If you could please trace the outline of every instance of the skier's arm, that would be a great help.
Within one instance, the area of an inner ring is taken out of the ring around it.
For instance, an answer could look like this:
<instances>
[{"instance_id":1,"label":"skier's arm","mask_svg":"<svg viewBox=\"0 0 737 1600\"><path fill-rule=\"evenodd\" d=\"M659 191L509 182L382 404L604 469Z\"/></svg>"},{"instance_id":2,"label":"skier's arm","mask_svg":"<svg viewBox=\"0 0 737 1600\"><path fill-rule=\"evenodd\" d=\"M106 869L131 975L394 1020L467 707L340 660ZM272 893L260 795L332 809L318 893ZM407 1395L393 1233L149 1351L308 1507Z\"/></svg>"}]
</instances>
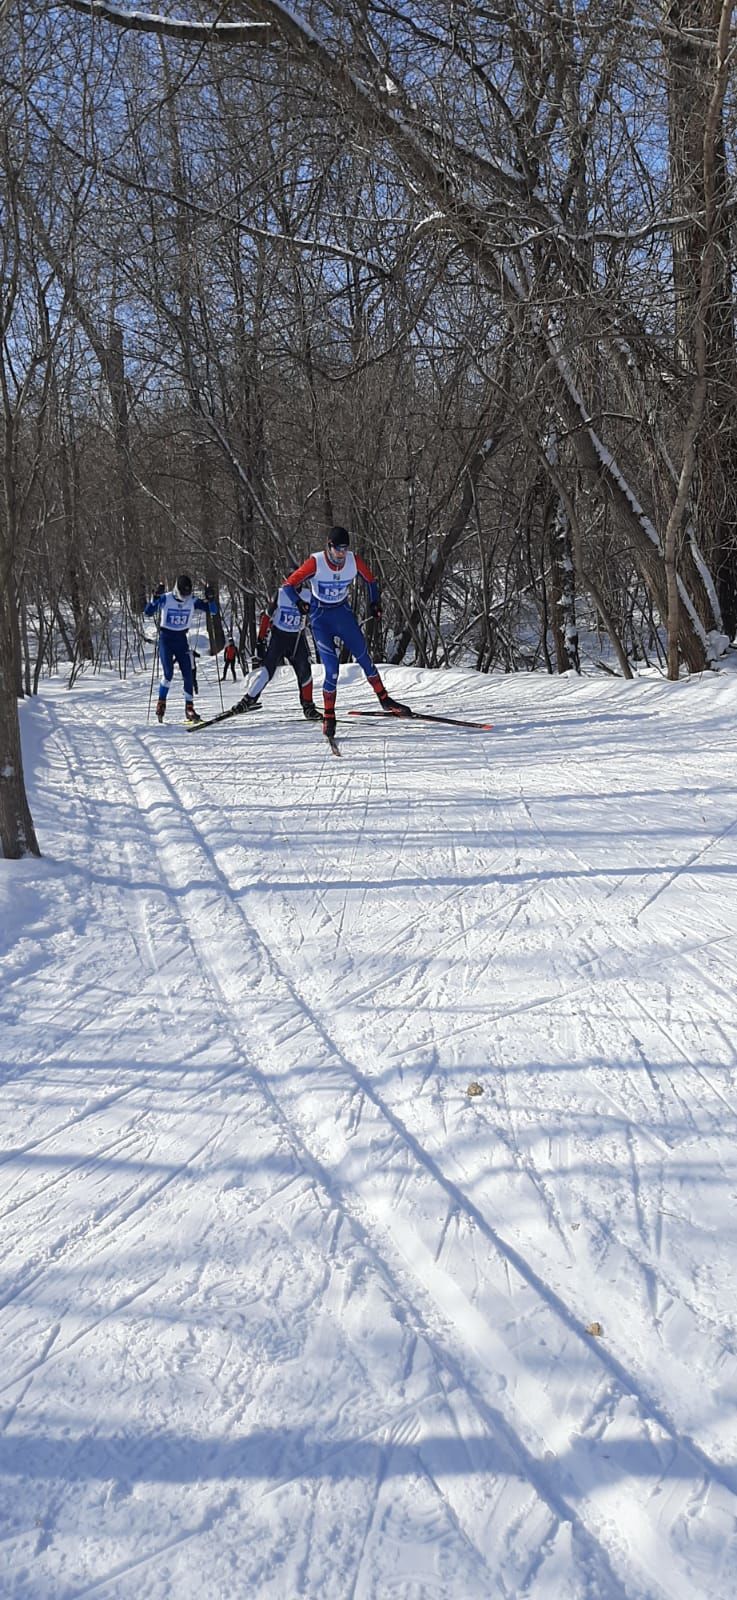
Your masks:
<instances>
[{"instance_id":1,"label":"skier's arm","mask_svg":"<svg viewBox=\"0 0 737 1600\"><path fill-rule=\"evenodd\" d=\"M262 643L266 640L272 624L272 616L277 603L277 596L275 595L268 600L266 609L261 614L257 636L257 643Z\"/></svg>"},{"instance_id":2,"label":"skier's arm","mask_svg":"<svg viewBox=\"0 0 737 1600\"><path fill-rule=\"evenodd\" d=\"M261 665L265 658L267 646L266 641L272 625L272 615L277 603L277 596L273 596L267 603L267 608L261 613L254 654L254 663Z\"/></svg>"},{"instance_id":3,"label":"skier's arm","mask_svg":"<svg viewBox=\"0 0 737 1600\"><path fill-rule=\"evenodd\" d=\"M299 593L300 587L316 573L316 561L314 556L311 556L288 577L283 582L291 593L298 609L303 612L307 609L306 604L302 599Z\"/></svg>"},{"instance_id":4,"label":"skier's arm","mask_svg":"<svg viewBox=\"0 0 737 1600\"><path fill-rule=\"evenodd\" d=\"M205 599L196 598L194 602L194 610L208 613L213 616L217 614L218 610L218 605L210 586L206 586Z\"/></svg>"},{"instance_id":5,"label":"skier's arm","mask_svg":"<svg viewBox=\"0 0 737 1600\"><path fill-rule=\"evenodd\" d=\"M163 583L155 591L151 600L144 609L144 615L147 617L153 617L162 607L166 592Z\"/></svg>"},{"instance_id":6,"label":"skier's arm","mask_svg":"<svg viewBox=\"0 0 737 1600\"><path fill-rule=\"evenodd\" d=\"M357 555L355 556L357 572L367 585L370 608L373 616L381 617L381 602L379 582L361 557Z\"/></svg>"}]
</instances>

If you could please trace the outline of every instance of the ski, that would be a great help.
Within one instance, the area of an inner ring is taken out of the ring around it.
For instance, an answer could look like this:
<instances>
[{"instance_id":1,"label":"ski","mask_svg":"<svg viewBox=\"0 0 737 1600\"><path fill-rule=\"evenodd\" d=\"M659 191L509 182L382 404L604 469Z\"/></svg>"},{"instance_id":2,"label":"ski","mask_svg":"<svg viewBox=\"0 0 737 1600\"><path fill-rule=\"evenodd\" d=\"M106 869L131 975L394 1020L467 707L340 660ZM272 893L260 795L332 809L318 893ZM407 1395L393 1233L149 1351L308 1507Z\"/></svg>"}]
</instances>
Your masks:
<instances>
[{"instance_id":1,"label":"ski","mask_svg":"<svg viewBox=\"0 0 737 1600\"><path fill-rule=\"evenodd\" d=\"M394 716L392 720L399 722L425 721L484 731L492 731L495 725L423 712L412 711L411 716L407 717ZM352 716L382 718L385 722L393 715L377 709L367 709L365 710L351 710L347 713Z\"/></svg>"},{"instance_id":2,"label":"ski","mask_svg":"<svg viewBox=\"0 0 737 1600\"><path fill-rule=\"evenodd\" d=\"M333 755L337 757L342 757L342 751L335 737L326 735L327 742Z\"/></svg>"},{"instance_id":3,"label":"ski","mask_svg":"<svg viewBox=\"0 0 737 1600\"><path fill-rule=\"evenodd\" d=\"M228 709L211 718L185 723L186 728L190 731L194 731L217 724L230 719L236 716L250 714L241 711L237 706ZM251 710L262 709L260 702L255 706L250 708Z\"/></svg>"}]
</instances>

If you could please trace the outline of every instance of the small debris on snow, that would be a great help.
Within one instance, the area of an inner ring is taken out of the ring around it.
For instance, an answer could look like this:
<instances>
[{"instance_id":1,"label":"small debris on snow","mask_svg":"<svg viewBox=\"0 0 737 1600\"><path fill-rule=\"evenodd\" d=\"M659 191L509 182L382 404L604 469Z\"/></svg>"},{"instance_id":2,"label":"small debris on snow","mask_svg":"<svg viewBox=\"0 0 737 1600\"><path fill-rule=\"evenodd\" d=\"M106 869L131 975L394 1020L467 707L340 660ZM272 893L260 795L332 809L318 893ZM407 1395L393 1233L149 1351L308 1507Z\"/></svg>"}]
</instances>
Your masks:
<instances>
[{"instance_id":1,"label":"small debris on snow","mask_svg":"<svg viewBox=\"0 0 737 1600\"><path fill-rule=\"evenodd\" d=\"M482 1095L484 1091L482 1085L476 1081L472 1081L469 1085L466 1092L468 1097L474 1097Z\"/></svg>"}]
</instances>

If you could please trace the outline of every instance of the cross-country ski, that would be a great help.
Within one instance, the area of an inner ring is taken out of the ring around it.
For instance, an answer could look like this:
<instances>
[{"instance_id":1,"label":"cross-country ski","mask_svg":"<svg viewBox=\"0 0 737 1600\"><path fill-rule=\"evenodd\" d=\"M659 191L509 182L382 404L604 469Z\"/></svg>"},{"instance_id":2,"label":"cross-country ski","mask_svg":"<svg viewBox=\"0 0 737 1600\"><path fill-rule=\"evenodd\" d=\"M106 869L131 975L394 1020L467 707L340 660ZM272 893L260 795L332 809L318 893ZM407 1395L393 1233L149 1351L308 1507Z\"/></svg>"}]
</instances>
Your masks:
<instances>
[{"instance_id":1,"label":"cross-country ski","mask_svg":"<svg viewBox=\"0 0 737 1600\"><path fill-rule=\"evenodd\" d=\"M392 720L420 722L432 722L469 729L473 729L481 731L493 731L494 725L487 722L472 721L467 719L430 713L423 710L416 710L413 706L410 717ZM349 709L348 715L355 717L370 717L388 720L385 713L374 708L366 709Z\"/></svg>"},{"instance_id":2,"label":"cross-country ski","mask_svg":"<svg viewBox=\"0 0 737 1600\"><path fill-rule=\"evenodd\" d=\"M195 731L216 725L232 719L250 714L250 712L261 709L261 702L258 701L246 708L240 702L209 718L200 719L187 723L188 731Z\"/></svg>"}]
</instances>

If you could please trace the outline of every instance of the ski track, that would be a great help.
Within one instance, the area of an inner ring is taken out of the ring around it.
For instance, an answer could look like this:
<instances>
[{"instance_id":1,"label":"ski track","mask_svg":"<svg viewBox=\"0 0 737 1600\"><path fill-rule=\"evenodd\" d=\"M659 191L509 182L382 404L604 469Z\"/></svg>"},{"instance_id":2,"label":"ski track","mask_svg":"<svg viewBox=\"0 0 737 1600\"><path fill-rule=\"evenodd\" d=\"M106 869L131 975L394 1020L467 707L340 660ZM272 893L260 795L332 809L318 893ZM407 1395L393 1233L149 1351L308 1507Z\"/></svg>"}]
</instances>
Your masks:
<instances>
[{"instance_id":1,"label":"ski track","mask_svg":"<svg viewBox=\"0 0 737 1600\"><path fill-rule=\"evenodd\" d=\"M403 1198L403 1190L404 1186L401 1182L395 1192L394 1198L396 1203ZM419 1151L412 1141L412 1155L417 1159L423 1160L423 1152ZM621 1376L623 1381L623 1391L625 1395L632 1386L627 1383L627 1376L624 1372ZM708 1470L714 1471L714 1464L708 1461L700 1463ZM383 1109L380 1102L376 1096L372 1095L371 1097L374 1102L378 1106L380 1110ZM455 1195L455 1201L456 1205L462 1205L462 1197ZM321 1018L320 1029L321 1032L325 1033L325 1023ZM657 1419L660 1425L663 1426L663 1419L659 1416ZM396 1126L393 1117L391 1122L396 1132ZM366 1094L366 1086L362 1085L362 1092ZM430 1164L425 1157L425 1164L429 1166ZM403 1130L399 1130L404 1134L405 1139L407 1137ZM331 1044L333 1042L328 1038L328 1043ZM472 1215L470 1208L468 1208L470 1214ZM569 1319L573 1322L573 1318ZM438 1175L436 1172L434 1175Z\"/></svg>"},{"instance_id":2,"label":"ski track","mask_svg":"<svg viewBox=\"0 0 737 1600\"><path fill-rule=\"evenodd\" d=\"M406 1301L409 1313L419 1325L420 1335L437 1347L438 1337L431 1331L442 1310L437 1303L431 1305L430 1314L424 1317L402 1284L407 1254L406 1246L400 1249L399 1272L396 1264L389 1265L388 1241L384 1235L385 1221L376 1246L371 1236L378 1222L381 1227L384 1204L375 1200L372 1205L357 1207L353 1198L349 1201L337 1175L324 1166L322 1155L315 1157L313 1145L306 1140L303 1118L298 1133L298 1150L306 1164L314 1170L332 1204L337 1198L351 1224L377 1261L383 1274L391 1273L392 1292ZM493 1404L459 1366L457 1357L452 1354L454 1337L446 1332L444 1342L436 1352L438 1366L452 1371L457 1385L469 1399L473 1396L483 1428L492 1428L515 1453L522 1454L522 1465L548 1503L553 1514L571 1522L584 1544L588 1561L597 1564L596 1592L601 1594L603 1582L612 1595L619 1593L620 1588L608 1567L606 1556L589 1537L570 1506L562 1510L561 1503L552 1486L533 1468L533 1457L528 1457L527 1449L515 1430L496 1416ZM340 1052L336 1050L322 1022L312 1014L305 1000L296 993L279 968L274 954L263 945L269 964L279 981L287 988L290 999L303 1009L308 1026L317 1031L320 1044L335 1052L338 1070L349 1066ZM410 1153L415 1159L422 1154L391 1117L388 1135L389 1147L386 1160L393 1165L397 1133L402 1142L409 1145ZM256 1075L268 1097L270 1105L283 1117L283 1103L266 1077L251 1064L251 1071ZM124 762L128 775L142 794L148 791L151 780L149 773L142 777L132 774L133 763L130 758ZM213 981L221 990L226 1009L234 1010L233 1002L210 959L210 973ZM190 857L195 847L211 860L211 852L202 838L196 838L197 830L191 823L191 834L195 836L188 852ZM412 1180L408 1169L394 1190L393 1201L397 1205L403 1198L405 1188ZM361 1084L361 1094L370 1098L373 1108L382 1111L381 1104L366 1085ZM285 1117L288 1136L294 1138L294 1105L291 1118ZM156 762L159 779L169 786L170 778L162 771L160 762ZM242 919L252 939L259 936L241 912ZM426 1169L436 1176L433 1163L425 1161ZM313 1141L318 1130L311 1126L308 1131ZM411 1291L416 1302L418 1285L412 1285ZM336 1079L336 1066L332 1064L332 1076ZM353 1073L354 1081L359 1082L358 1074ZM371 1216L372 1209L377 1213L375 1220Z\"/></svg>"},{"instance_id":3,"label":"ski track","mask_svg":"<svg viewBox=\"0 0 737 1600\"><path fill-rule=\"evenodd\" d=\"M693 1161L700 1138L711 1140L715 1198L735 1183L726 1137L734 1134L734 1011L727 965L731 929L704 940L702 919L677 937L687 998L652 964L650 988L631 978L649 919L711 853L729 852L733 824L722 821L670 871L638 840L619 873L548 817L566 813L542 762L522 787L520 748L535 723L510 727L505 765L503 721L453 764L454 788L488 823L440 829L426 790L457 736L425 738L414 768L387 734L345 741L343 765L302 738L287 795L267 831L253 814L237 826L239 787L219 751L201 777L205 735L187 745L115 726L103 733L83 708L76 721L48 712L73 837L79 841L92 898L76 897L82 929L97 918L111 889L142 982L131 997L101 954L96 976L72 945L70 989L80 1013L64 1070L87 1084L83 1108L67 1112L58 1089L45 1090L47 1050L23 1060L15 1104L38 1133L0 1152L0 1209L6 1241L0 1297L13 1355L0 1384L4 1434L48 1408L46 1375L66 1373L106 1336L133 1362L146 1319L159 1320L177 1291L170 1252L140 1242L175 1237L185 1193L195 1201L181 1271L207 1327L225 1233L211 1241L199 1188L217 1214L285 1239L268 1270L291 1285L303 1250L305 1333L285 1329L287 1352L324 1348L354 1376L346 1394L349 1438L306 1388L306 1434L286 1475L263 1463L263 1473L180 1485L179 1524L162 1482L156 1533L144 1524L143 1551L126 1553L113 1496L105 1547L85 1538L82 1581L60 1531L76 1480L53 1477L34 1543L18 1533L10 1595L45 1600L106 1593L127 1600L144 1581L153 1599L195 1593L271 1596L508 1596L524 1600L689 1600L706 1569L711 1600L727 1600L737 1590L736 1475L723 1418L694 1411L688 1363L736 1385L737 1332L708 1253L691 1288L683 1232L698 1219L676 1211L679 1161ZM556 684L545 707L569 745L570 806L604 804L608 794L574 746L590 722L609 733L609 711L591 718ZM271 1368L255 1366L255 1399L236 1402L237 1312L232 1334L205 1386L220 1402L214 1458L236 1426L256 1427ZM147 1070L145 1027L153 1006L165 1044L195 990L202 1037L184 1060ZM593 1281L610 1294L603 1341L589 1338L580 1293ZM514 999L525 965L551 927L542 996ZM537 1014L540 1060L521 1066L519 1018ZM252 736L258 794L268 794L268 727ZM248 1569L233 1567L244 1513L259 1534ZM103 1461L120 1450L101 1416L88 1424ZM63 1044L63 1005L43 1011L44 1037ZM269 1161L245 1176L241 1152L245 1133ZM115 1018L140 1057L116 1059ZM714 1044L712 1064L685 1043L685 1030ZM480 1072L487 1093L469 1103L461 1087ZM35 981L32 959L14 968L15 988ZM362 840L375 828L375 880ZM104 1030L90 999L108 991ZM724 1012L718 1021L704 996L704 978ZM90 1069L113 1084L90 1095ZM335 823L336 865L324 845ZM322 1259L311 1242L330 1228ZM369 1451L366 1477L351 1463ZM408 1539L420 1568L406 1569Z\"/></svg>"}]
</instances>

